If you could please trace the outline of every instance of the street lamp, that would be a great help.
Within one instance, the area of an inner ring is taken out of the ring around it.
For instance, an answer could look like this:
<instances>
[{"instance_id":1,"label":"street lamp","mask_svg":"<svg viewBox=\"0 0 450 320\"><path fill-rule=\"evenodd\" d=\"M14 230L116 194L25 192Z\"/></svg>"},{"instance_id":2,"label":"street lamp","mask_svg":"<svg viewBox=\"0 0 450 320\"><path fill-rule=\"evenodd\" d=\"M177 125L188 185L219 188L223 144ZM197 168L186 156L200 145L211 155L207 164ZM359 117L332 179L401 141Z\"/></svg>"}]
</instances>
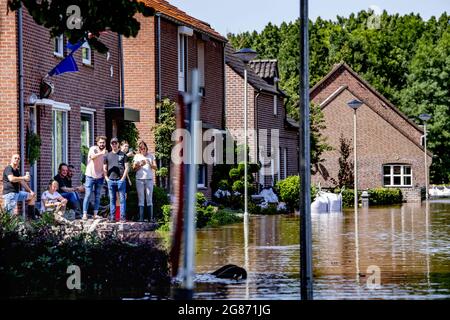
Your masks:
<instances>
[{"instance_id":1,"label":"street lamp","mask_svg":"<svg viewBox=\"0 0 450 320\"><path fill-rule=\"evenodd\" d=\"M247 90L248 84L247 65L249 62L257 57L257 52L250 48L244 48L235 52L234 55L244 62L245 66L244 67L244 124L244 135L245 139L244 146L244 217L248 217L248 188L247 183L248 185L248 179L247 174L248 176L247 145L247 119L248 97Z\"/></svg>"},{"instance_id":2,"label":"street lamp","mask_svg":"<svg viewBox=\"0 0 450 320\"><path fill-rule=\"evenodd\" d=\"M355 213L357 213L358 203L358 198L357 189L358 185L357 170L357 116L356 112L358 108L362 106L363 103L357 99L353 99L347 103L348 106L353 109L354 113L354 132L353 136L354 144L354 199Z\"/></svg>"},{"instance_id":3,"label":"street lamp","mask_svg":"<svg viewBox=\"0 0 450 320\"><path fill-rule=\"evenodd\" d=\"M427 127L427 123L432 117L432 116L428 114L421 114L418 118L424 122L424 156L425 170L426 190L426 200L430 199L429 198L429 177L427 159L427 130L426 125Z\"/></svg>"}]
</instances>

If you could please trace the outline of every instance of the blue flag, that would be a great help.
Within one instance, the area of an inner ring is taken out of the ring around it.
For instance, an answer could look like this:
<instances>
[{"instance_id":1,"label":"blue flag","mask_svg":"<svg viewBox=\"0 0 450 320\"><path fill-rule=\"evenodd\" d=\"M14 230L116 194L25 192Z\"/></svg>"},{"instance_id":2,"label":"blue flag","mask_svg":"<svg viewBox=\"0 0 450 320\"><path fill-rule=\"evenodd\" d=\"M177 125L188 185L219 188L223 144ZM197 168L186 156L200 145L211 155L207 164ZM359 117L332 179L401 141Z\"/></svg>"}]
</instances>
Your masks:
<instances>
[{"instance_id":1,"label":"blue flag","mask_svg":"<svg viewBox=\"0 0 450 320\"><path fill-rule=\"evenodd\" d=\"M74 58L72 54L70 54L64 59L55 67L48 73L49 76L58 75L67 72L77 72L78 68Z\"/></svg>"},{"instance_id":2,"label":"blue flag","mask_svg":"<svg viewBox=\"0 0 450 320\"><path fill-rule=\"evenodd\" d=\"M70 42L67 43L66 48L67 49L71 50L71 54L75 52L77 50L82 46L84 42L83 41L79 41L75 44L71 44Z\"/></svg>"}]
</instances>

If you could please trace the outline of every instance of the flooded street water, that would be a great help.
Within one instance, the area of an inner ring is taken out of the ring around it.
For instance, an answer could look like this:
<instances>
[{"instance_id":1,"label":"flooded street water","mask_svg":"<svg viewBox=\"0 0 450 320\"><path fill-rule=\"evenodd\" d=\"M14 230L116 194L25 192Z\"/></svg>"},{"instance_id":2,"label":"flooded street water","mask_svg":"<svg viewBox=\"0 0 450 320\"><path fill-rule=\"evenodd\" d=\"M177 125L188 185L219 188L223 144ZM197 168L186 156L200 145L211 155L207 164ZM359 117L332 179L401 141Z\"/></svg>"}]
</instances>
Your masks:
<instances>
[{"instance_id":1,"label":"flooded street water","mask_svg":"<svg viewBox=\"0 0 450 320\"><path fill-rule=\"evenodd\" d=\"M357 220L352 209L341 213L312 215L314 279L314 299L450 299L450 200L441 200L421 204L405 204L401 206L363 209L359 209ZM196 281L195 299L300 299L299 268L299 216L250 216L247 247L242 223L214 229L201 230L197 232ZM248 279L239 281L216 279L208 274L226 264L234 264L247 268ZM371 277L378 269L380 273L380 285Z\"/></svg>"}]
</instances>

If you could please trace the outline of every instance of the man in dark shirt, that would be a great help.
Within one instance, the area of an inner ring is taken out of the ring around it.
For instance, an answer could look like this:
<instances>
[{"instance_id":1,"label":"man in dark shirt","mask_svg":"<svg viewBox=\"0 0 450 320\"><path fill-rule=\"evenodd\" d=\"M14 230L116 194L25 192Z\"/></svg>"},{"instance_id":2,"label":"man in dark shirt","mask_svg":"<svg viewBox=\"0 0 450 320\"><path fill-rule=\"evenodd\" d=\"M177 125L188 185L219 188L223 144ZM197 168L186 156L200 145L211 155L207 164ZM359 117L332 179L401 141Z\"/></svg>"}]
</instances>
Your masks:
<instances>
[{"instance_id":1,"label":"man in dark shirt","mask_svg":"<svg viewBox=\"0 0 450 320\"><path fill-rule=\"evenodd\" d=\"M3 187L4 209L10 213L15 215L14 211L17 205L17 201L26 201L28 205L28 217L33 218L34 214L36 195L30 188L26 182L30 182L30 175L20 176L19 165L20 161L20 157L17 153L12 156L11 163L4 169L3 176ZM27 192L19 190L22 185Z\"/></svg>"},{"instance_id":2,"label":"man in dark shirt","mask_svg":"<svg viewBox=\"0 0 450 320\"><path fill-rule=\"evenodd\" d=\"M129 169L127 156L119 148L119 142L117 138L112 138L110 144L111 142L112 151L105 155L104 160L104 169L105 180L107 181L110 201L110 221L114 222L116 207L116 191L119 195L121 222L126 222L126 180Z\"/></svg>"},{"instance_id":3,"label":"man in dark shirt","mask_svg":"<svg viewBox=\"0 0 450 320\"><path fill-rule=\"evenodd\" d=\"M63 197L67 199L71 208L77 211L78 214L81 214L81 201L79 195L76 193L77 189L72 187L72 183L68 177L68 165L62 162L59 166L58 171L59 173L53 178L58 182L59 186L59 190L58 191Z\"/></svg>"}]
</instances>

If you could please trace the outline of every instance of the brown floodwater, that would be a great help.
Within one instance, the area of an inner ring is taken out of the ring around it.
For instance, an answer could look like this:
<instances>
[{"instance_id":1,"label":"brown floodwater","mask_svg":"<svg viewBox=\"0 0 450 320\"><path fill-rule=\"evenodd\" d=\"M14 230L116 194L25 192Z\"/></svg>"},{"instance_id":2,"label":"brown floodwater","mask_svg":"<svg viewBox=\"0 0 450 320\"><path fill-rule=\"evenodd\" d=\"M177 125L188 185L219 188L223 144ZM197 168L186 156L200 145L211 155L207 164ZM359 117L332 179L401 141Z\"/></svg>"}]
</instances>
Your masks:
<instances>
[{"instance_id":1,"label":"brown floodwater","mask_svg":"<svg viewBox=\"0 0 450 320\"><path fill-rule=\"evenodd\" d=\"M401 206L360 208L356 220L353 208L342 213L312 214L314 285L314 299L450 299L450 200L436 200L421 204L405 204ZM197 232L195 299L300 299L299 254L299 216L250 216L247 233L242 223L216 228L204 229ZM225 264L234 264L247 268L248 279L239 281L218 279L209 274Z\"/></svg>"}]
</instances>

